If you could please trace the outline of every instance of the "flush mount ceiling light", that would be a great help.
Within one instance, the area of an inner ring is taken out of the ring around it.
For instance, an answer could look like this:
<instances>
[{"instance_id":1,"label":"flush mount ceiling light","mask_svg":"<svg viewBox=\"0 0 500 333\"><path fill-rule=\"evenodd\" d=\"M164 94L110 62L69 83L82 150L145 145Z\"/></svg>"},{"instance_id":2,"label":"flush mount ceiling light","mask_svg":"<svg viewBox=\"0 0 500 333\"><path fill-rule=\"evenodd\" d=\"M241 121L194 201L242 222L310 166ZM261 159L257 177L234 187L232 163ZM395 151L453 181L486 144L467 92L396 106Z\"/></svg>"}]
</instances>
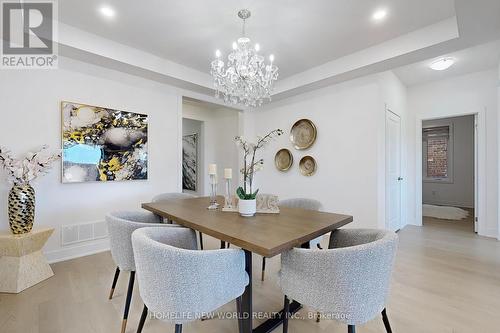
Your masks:
<instances>
[{"instance_id":1,"label":"flush mount ceiling light","mask_svg":"<svg viewBox=\"0 0 500 333\"><path fill-rule=\"evenodd\" d=\"M373 13L372 18L374 21L379 22L383 20L387 17L388 13L386 9L378 9Z\"/></svg>"},{"instance_id":2,"label":"flush mount ceiling light","mask_svg":"<svg viewBox=\"0 0 500 333\"><path fill-rule=\"evenodd\" d=\"M439 71L445 70L449 68L455 63L455 59L449 57L445 57L437 60L431 63L429 67L434 70Z\"/></svg>"},{"instance_id":3,"label":"flush mount ceiling light","mask_svg":"<svg viewBox=\"0 0 500 333\"><path fill-rule=\"evenodd\" d=\"M223 61L222 54L220 50L215 51L216 59L211 62L211 74L214 80L215 96L223 99L226 103L243 104L247 106L254 107L262 105L264 99L270 100L274 84L278 77L278 68L273 64L274 60L274 55L270 54L268 63L265 62L265 58L257 53L260 49L259 44L251 45L251 41L245 34L245 25L246 21L251 15L250 10L245 9L238 11L238 15L243 21L242 37L232 43L232 51L228 54L226 63Z\"/></svg>"},{"instance_id":4,"label":"flush mount ceiling light","mask_svg":"<svg viewBox=\"0 0 500 333\"><path fill-rule=\"evenodd\" d=\"M115 10L108 6L104 5L99 8L99 10L100 14L105 17L108 18L114 18L116 14Z\"/></svg>"}]
</instances>

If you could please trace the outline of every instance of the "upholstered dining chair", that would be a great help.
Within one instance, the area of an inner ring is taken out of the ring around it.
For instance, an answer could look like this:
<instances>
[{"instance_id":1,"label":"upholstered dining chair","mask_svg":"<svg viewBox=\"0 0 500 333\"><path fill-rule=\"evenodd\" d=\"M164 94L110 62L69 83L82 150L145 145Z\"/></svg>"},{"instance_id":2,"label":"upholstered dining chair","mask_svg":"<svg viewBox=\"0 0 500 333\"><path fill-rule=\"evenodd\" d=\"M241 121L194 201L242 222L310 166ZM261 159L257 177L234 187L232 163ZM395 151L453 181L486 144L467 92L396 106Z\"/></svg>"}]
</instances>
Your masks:
<instances>
[{"instance_id":1,"label":"upholstered dining chair","mask_svg":"<svg viewBox=\"0 0 500 333\"><path fill-rule=\"evenodd\" d=\"M238 249L196 250L196 233L191 229L179 227L170 229L160 228L143 228L135 231L132 236L132 240L139 283L139 291L144 303L144 307L137 332L142 331L148 311L154 313L155 317L175 324L175 333L182 333L182 324L199 319L204 315L213 311L232 300L236 300L238 313L241 308L241 296L249 282L248 275L245 270L244 252Z\"/></svg>"},{"instance_id":2,"label":"upholstered dining chair","mask_svg":"<svg viewBox=\"0 0 500 333\"><path fill-rule=\"evenodd\" d=\"M282 254L281 260L282 266L280 273L280 284L285 297L285 313L289 312L289 298L311 307L323 313L327 313L330 317L348 325L348 333L354 333L356 325L364 324L381 312L387 333L392 333L385 307L389 291L390 283L397 247L397 234L391 231L372 229L341 229L331 232L329 249L324 250L295 248ZM288 316L284 316L283 333L288 331Z\"/></svg>"},{"instance_id":3,"label":"upholstered dining chair","mask_svg":"<svg viewBox=\"0 0 500 333\"><path fill-rule=\"evenodd\" d=\"M192 194L180 192L173 192L171 193L164 193L154 196L152 200L154 202L160 202L170 200L179 199L183 199L196 198L196 196ZM199 232L199 241L201 250L203 250L204 245L203 244L203 236L201 232Z\"/></svg>"},{"instance_id":4,"label":"upholstered dining chair","mask_svg":"<svg viewBox=\"0 0 500 333\"><path fill-rule=\"evenodd\" d=\"M310 210L319 211L322 206L320 202L316 200L312 199L302 198L293 198L291 199L279 200L279 207L298 208ZM318 237L310 242L310 248L320 248L321 250L320 243L322 237ZM264 281L265 277L266 258L263 256L262 262L261 281Z\"/></svg>"},{"instance_id":5,"label":"upholstered dining chair","mask_svg":"<svg viewBox=\"0 0 500 333\"><path fill-rule=\"evenodd\" d=\"M130 272L129 282L124 311L121 332L125 332L131 300L132 296L136 270L132 246L131 237L133 231L137 229L149 226L167 227L172 229L180 226L173 224L164 224L162 218L152 213L144 211L123 211L111 213L106 215L106 219L110 241L110 248L113 259L117 266L108 299L112 299L118 278L121 271Z\"/></svg>"}]
</instances>

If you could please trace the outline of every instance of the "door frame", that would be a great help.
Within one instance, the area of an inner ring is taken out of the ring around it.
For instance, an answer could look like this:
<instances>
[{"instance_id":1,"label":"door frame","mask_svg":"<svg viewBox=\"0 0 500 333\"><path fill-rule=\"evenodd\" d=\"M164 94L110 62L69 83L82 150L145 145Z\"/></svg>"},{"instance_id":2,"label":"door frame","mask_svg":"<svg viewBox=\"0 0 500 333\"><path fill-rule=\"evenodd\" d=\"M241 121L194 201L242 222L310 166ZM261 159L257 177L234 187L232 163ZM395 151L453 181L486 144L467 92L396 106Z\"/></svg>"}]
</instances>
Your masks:
<instances>
[{"instance_id":1,"label":"door frame","mask_svg":"<svg viewBox=\"0 0 500 333\"><path fill-rule=\"evenodd\" d=\"M399 167L400 173L399 177L403 176L403 165L402 161L403 157L403 118L398 114L386 106L385 111L385 152L385 216L384 227L389 230L389 222L387 217L388 215L390 203L389 202L388 197L390 190L388 172L389 174L389 170L387 158L388 154L387 153L387 135L388 131L387 124L389 113L393 115L398 117L400 121L399 142L400 140L399 151ZM399 209L399 226L394 230L399 231L403 226L403 217L404 210L403 203L403 178L399 182L400 189L399 192L399 197L400 202Z\"/></svg>"},{"instance_id":2,"label":"door frame","mask_svg":"<svg viewBox=\"0 0 500 333\"><path fill-rule=\"evenodd\" d=\"M423 149L422 144L422 135L423 121L447 118L473 115L476 123L475 131L474 154L475 158L474 165L476 166L474 174L475 189L474 198L475 205L474 210L478 220L477 227L477 233L483 236L487 236L486 205L486 126L486 109L479 109L469 112L446 112L433 116L417 115L416 120L416 145L415 188L416 202L415 225L423 226L422 207L423 202L422 191L422 153Z\"/></svg>"}]
</instances>

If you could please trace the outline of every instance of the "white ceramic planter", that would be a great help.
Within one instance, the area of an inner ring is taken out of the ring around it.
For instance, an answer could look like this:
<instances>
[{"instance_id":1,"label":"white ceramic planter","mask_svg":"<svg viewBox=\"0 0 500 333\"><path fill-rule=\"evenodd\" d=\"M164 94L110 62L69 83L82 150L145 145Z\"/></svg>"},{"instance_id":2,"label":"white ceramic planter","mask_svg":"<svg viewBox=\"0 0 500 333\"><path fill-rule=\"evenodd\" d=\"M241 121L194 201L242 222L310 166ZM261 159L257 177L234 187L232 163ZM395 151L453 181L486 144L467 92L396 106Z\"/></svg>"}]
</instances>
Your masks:
<instances>
[{"instance_id":1,"label":"white ceramic planter","mask_svg":"<svg viewBox=\"0 0 500 333\"><path fill-rule=\"evenodd\" d=\"M238 209L241 216L248 217L254 216L256 212L256 199L250 200L245 200L239 199L238 204Z\"/></svg>"}]
</instances>

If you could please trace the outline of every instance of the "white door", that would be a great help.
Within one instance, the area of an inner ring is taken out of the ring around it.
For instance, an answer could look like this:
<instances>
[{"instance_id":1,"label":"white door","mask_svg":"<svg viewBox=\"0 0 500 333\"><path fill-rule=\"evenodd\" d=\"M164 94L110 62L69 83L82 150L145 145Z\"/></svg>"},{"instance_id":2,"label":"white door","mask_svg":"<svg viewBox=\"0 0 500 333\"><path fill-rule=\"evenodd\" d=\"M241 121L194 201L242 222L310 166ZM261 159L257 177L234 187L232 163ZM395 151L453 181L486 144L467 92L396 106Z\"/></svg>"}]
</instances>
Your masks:
<instances>
[{"instance_id":1,"label":"white door","mask_svg":"<svg viewBox=\"0 0 500 333\"><path fill-rule=\"evenodd\" d=\"M478 192L478 144L477 146L478 140L478 121L477 123L478 114L474 115L474 148L474 232L478 234Z\"/></svg>"},{"instance_id":2,"label":"white door","mask_svg":"<svg viewBox=\"0 0 500 333\"><path fill-rule=\"evenodd\" d=\"M401 118L389 110L387 110L386 113L386 228L395 231L401 228L401 185L402 181L401 172Z\"/></svg>"}]
</instances>

